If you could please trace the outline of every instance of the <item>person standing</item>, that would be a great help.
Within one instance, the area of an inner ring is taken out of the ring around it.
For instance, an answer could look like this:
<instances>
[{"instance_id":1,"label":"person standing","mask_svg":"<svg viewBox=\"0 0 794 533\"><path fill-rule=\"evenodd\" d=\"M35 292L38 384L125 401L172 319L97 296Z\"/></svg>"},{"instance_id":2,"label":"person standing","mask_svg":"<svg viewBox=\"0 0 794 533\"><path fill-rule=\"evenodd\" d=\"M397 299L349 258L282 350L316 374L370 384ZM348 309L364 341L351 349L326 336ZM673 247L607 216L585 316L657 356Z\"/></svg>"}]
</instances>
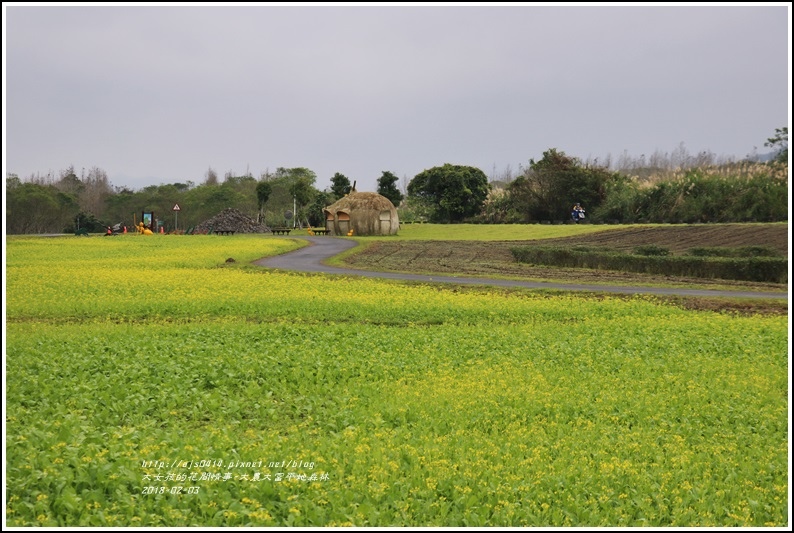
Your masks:
<instances>
[{"instance_id":1,"label":"person standing","mask_svg":"<svg viewBox=\"0 0 794 533\"><path fill-rule=\"evenodd\" d=\"M578 222L578 210L580 205L581 204L578 203L574 204L574 205L571 210L571 217L572 221L577 222Z\"/></svg>"},{"instance_id":2,"label":"person standing","mask_svg":"<svg viewBox=\"0 0 794 533\"><path fill-rule=\"evenodd\" d=\"M581 207L580 203L576 203L572 208L571 217L573 221L577 223L585 218L585 210Z\"/></svg>"}]
</instances>

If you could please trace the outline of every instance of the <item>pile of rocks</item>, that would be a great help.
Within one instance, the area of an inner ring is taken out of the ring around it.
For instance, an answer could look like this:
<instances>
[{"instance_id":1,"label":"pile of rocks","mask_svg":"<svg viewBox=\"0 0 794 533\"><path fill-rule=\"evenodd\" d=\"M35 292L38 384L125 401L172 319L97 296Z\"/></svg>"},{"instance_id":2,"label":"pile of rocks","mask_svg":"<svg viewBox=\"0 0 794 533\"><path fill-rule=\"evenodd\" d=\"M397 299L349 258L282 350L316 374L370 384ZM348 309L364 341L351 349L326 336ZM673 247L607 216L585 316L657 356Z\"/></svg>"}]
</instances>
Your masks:
<instances>
[{"instance_id":1,"label":"pile of rocks","mask_svg":"<svg viewBox=\"0 0 794 533\"><path fill-rule=\"evenodd\" d=\"M266 225L258 223L235 209L231 208L227 208L217 215L206 221L194 227L192 233L226 232L245 233L264 233L271 231Z\"/></svg>"}]
</instances>

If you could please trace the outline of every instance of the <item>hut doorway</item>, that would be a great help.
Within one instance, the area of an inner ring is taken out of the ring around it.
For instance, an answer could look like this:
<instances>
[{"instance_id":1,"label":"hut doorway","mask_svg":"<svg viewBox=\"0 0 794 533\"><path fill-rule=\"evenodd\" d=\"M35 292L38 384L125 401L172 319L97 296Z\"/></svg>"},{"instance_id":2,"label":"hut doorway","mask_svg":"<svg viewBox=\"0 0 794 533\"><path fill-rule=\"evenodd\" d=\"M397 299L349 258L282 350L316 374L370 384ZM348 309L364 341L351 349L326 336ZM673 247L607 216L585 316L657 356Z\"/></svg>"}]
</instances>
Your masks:
<instances>
[{"instance_id":1,"label":"hut doorway","mask_svg":"<svg viewBox=\"0 0 794 533\"><path fill-rule=\"evenodd\" d=\"M350 229L350 217L349 213L342 211L337 211L337 226L339 230L339 235L347 235Z\"/></svg>"},{"instance_id":2,"label":"hut doorway","mask_svg":"<svg viewBox=\"0 0 794 533\"><path fill-rule=\"evenodd\" d=\"M392 222L391 218L391 212L387 210L382 210L379 216L380 230L380 234L385 235L390 235L392 226L391 227Z\"/></svg>"}]
</instances>

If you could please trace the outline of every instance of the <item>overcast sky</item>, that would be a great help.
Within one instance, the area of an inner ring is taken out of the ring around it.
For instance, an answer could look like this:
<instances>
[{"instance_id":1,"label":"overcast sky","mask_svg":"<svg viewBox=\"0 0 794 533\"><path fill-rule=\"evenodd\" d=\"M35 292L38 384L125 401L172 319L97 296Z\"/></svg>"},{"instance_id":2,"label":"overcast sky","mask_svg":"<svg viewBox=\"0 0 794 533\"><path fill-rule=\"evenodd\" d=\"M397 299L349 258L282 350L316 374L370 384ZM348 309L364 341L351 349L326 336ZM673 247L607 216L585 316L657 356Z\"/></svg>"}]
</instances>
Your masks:
<instances>
[{"instance_id":1,"label":"overcast sky","mask_svg":"<svg viewBox=\"0 0 794 533\"><path fill-rule=\"evenodd\" d=\"M769 152L763 142L790 121L790 9L787 4L698 6L653 5L617 6L534 5L294 6L22 6L4 3L3 8L4 170L26 180L31 174L97 167L106 171L112 184L136 189L163 183L203 182L207 171L260 174L281 167L306 167L317 173L317 188L327 188L336 171L358 182L358 191L374 190L383 170L409 180L422 170L446 163L476 166L490 176L541 158L544 151L554 147L582 160L673 151L683 143L690 154L706 151L740 160L754 151Z\"/></svg>"}]
</instances>

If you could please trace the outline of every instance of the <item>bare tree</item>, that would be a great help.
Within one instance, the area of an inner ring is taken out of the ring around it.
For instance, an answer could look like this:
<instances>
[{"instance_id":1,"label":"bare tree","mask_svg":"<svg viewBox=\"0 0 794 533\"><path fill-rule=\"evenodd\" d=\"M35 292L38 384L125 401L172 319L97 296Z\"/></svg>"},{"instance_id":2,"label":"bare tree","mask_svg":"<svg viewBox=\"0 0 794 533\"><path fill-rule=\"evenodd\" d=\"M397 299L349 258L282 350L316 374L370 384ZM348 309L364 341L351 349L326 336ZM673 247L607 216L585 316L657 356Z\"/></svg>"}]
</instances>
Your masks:
<instances>
[{"instance_id":1,"label":"bare tree","mask_svg":"<svg viewBox=\"0 0 794 533\"><path fill-rule=\"evenodd\" d=\"M667 153L664 153L657 149L649 158L649 164L651 168L658 169L666 169L668 166L669 158Z\"/></svg>"},{"instance_id":2,"label":"bare tree","mask_svg":"<svg viewBox=\"0 0 794 533\"><path fill-rule=\"evenodd\" d=\"M79 197L84 187L83 183L76 175L73 166L69 166L67 169L61 170L59 174L60 178L55 184L56 188L65 193L74 195L75 197Z\"/></svg>"},{"instance_id":3,"label":"bare tree","mask_svg":"<svg viewBox=\"0 0 794 533\"><path fill-rule=\"evenodd\" d=\"M204 185L218 185L218 178L217 173L213 170L211 166L210 166L205 174L205 178Z\"/></svg>"},{"instance_id":4,"label":"bare tree","mask_svg":"<svg viewBox=\"0 0 794 533\"><path fill-rule=\"evenodd\" d=\"M109 182L107 174L103 169L93 166L89 171L84 180L82 180L83 187L82 192L79 197L79 203L82 210L96 214L102 213L105 209L105 202L112 194L112 188Z\"/></svg>"}]
</instances>

